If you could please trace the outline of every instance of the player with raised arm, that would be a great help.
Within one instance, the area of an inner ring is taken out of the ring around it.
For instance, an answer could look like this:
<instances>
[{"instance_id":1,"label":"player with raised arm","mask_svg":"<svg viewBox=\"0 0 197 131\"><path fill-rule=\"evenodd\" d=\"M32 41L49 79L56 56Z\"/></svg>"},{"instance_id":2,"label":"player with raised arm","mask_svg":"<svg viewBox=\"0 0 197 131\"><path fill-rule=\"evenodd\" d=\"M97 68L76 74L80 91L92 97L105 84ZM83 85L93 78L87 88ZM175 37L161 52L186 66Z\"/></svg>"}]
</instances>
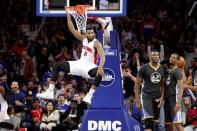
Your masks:
<instances>
[{"instance_id":1,"label":"player with raised arm","mask_svg":"<svg viewBox=\"0 0 197 131\"><path fill-rule=\"evenodd\" d=\"M94 78L93 84L92 85L89 91L84 98L84 101L89 104L91 104L91 100L95 91L96 88L100 83L105 74L103 70L103 67L105 63L105 54L100 42L95 38L95 32L94 28L88 25L87 26L85 35L83 35L77 30L75 28L71 19L70 13L68 9L66 9L67 13L67 22L69 30L78 40L82 41L83 46L82 49L82 53L80 59L76 61L68 61L64 63L59 63L54 65L52 77L51 76L49 87L46 92L45 92L41 94L37 94L37 97L41 98L50 99L54 99L54 92L55 82L56 82L59 71L63 71L68 74L81 76L85 78ZM100 60L98 67L97 65L98 57L96 56L99 56Z\"/></svg>"}]
</instances>

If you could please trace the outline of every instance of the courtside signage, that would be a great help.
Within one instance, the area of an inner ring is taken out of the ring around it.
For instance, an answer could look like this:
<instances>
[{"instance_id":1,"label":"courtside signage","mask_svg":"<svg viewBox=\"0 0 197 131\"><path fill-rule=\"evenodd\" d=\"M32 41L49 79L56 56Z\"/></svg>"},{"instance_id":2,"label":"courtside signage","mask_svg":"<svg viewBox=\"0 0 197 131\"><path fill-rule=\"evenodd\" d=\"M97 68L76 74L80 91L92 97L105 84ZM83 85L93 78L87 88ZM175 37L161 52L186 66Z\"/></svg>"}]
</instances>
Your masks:
<instances>
[{"instance_id":1,"label":"courtside signage","mask_svg":"<svg viewBox=\"0 0 197 131\"><path fill-rule=\"evenodd\" d=\"M111 121L110 120L106 121L108 120L104 121L103 120L97 121L93 120L89 120L88 123L88 131L122 131L122 125L121 121L115 120L117 121Z\"/></svg>"},{"instance_id":2,"label":"courtside signage","mask_svg":"<svg viewBox=\"0 0 197 131\"><path fill-rule=\"evenodd\" d=\"M103 69L105 73L105 76L102 80L100 84L103 86L107 87L108 86L112 85L114 83L115 79L115 74L113 70L109 68L105 68Z\"/></svg>"},{"instance_id":3,"label":"courtside signage","mask_svg":"<svg viewBox=\"0 0 197 131\"><path fill-rule=\"evenodd\" d=\"M105 49L105 55L108 56L117 56L117 49Z\"/></svg>"}]
</instances>

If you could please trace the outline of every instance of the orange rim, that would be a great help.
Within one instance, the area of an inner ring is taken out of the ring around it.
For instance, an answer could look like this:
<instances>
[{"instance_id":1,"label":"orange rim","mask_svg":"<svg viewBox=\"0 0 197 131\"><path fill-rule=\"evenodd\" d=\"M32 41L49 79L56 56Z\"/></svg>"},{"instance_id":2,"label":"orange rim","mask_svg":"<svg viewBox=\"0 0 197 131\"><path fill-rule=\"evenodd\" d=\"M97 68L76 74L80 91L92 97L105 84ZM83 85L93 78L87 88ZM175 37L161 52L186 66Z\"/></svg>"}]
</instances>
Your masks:
<instances>
[{"instance_id":1,"label":"orange rim","mask_svg":"<svg viewBox=\"0 0 197 131\"><path fill-rule=\"evenodd\" d=\"M65 7L71 11L76 11L77 14L81 15L85 14L85 11L90 7L92 6L89 5L77 5L75 6Z\"/></svg>"}]
</instances>

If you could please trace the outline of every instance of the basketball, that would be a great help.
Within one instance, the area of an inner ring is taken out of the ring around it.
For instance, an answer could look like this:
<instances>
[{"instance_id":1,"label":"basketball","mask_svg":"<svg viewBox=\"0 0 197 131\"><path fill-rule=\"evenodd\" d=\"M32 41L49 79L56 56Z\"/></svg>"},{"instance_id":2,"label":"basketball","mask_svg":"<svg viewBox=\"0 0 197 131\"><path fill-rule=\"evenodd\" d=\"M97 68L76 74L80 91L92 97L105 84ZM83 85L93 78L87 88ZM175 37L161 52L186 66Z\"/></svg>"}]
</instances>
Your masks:
<instances>
[{"instance_id":1,"label":"basketball","mask_svg":"<svg viewBox=\"0 0 197 131\"><path fill-rule=\"evenodd\" d=\"M5 89L4 88L0 86L0 94L5 94Z\"/></svg>"},{"instance_id":2,"label":"basketball","mask_svg":"<svg viewBox=\"0 0 197 131\"><path fill-rule=\"evenodd\" d=\"M177 67L181 69L185 67L185 59L182 57L181 56L177 63Z\"/></svg>"}]
</instances>

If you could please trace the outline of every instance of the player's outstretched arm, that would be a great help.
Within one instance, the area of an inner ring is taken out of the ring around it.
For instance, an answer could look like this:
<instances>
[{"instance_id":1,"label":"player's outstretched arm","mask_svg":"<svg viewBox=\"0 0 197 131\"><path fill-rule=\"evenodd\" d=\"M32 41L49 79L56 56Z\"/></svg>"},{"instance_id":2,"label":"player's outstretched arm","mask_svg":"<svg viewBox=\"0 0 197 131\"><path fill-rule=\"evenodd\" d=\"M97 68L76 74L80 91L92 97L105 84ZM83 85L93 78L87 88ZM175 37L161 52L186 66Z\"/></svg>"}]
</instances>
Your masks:
<instances>
[{"instance_id":1,"label":"player's outstretched arm","mask_svg":"<svg viewBox=\"0 0 197 131\"><path fill-rule=\"evenodd\" d=\"M100 58L100 62L98 68L98 73L102 76L104 77L105 73L104 75L103 67L105 63L105 55L104 50L99 42L100 41L96 41L94 44L94 46L97 50Z\"/></svg>"},{"instance_id":2,"label":"player's outstretched arm","mask_svg":"<svg viewBox=\"0 0 197 131\"><path fill-rule=\"evenodd\" d=\"M184 84L183 87L187 89L187 88L193 91L197 91L197 86L193 86L186 84Z\"/></svg>"},{"instance_id":3,"label":"player's outstretched arm","mask_svg":"<svg viewBox=\"0 0 197 131\"><path fill-rule=\"evenodd\" d=\"M68 9L66 9L67 15L67 23L69 31L79 40L82 41L85 37L85 36L81 34L78 30L76 30L71 19L71 17Z\"/></svg>"}]
</instances>

